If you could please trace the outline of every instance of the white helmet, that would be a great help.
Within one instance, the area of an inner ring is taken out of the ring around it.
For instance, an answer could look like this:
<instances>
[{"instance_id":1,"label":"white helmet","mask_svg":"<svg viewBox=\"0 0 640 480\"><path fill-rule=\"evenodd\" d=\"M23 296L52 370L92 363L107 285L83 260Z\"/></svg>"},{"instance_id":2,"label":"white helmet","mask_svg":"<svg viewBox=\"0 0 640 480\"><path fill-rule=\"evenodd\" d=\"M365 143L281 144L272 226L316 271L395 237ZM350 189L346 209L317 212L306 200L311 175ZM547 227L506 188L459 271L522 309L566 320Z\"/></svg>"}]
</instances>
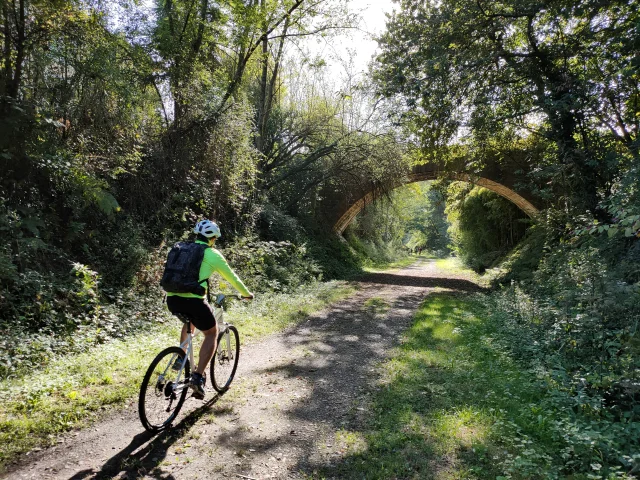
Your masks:
<instances>
[{"instance_id":1,"label":"white helmet","mask_svg":"<svg viewBox=\"0 0 640 480\"><path fill-rule=\"evenodd\" d=\"M194 233L200 234L206 237L206 238L210 238L214 237L218 238L222 235L220 229L216 223L209 220L203 220L198 222L194 229Z\"/></svg>"}]
</instances>

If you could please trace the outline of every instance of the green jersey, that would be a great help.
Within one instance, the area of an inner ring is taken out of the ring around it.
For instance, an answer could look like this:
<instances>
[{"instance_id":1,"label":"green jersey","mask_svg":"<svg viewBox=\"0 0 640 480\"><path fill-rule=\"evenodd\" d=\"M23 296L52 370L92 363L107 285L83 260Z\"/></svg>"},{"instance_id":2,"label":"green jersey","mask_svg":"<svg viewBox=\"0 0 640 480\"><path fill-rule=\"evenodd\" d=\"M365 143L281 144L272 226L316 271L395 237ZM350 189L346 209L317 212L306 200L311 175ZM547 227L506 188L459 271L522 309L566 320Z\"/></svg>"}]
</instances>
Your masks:
<instances>
[{"instance_id":1,"label":"green jersey","mask_svg":"<svg viewBox=\"0 0 640 480\"><path fill-rule=\"evenodd\" d=\"M251 296L250 292L233 270L231 268L221 253L217 250L213 248L206 248L204 254L203 260L200 269L199 274L200 284L207 290L207 279L214 273L218 273L233 287L240 292L241 296ZM167 292L167 296L178 296L188 298L205 298L207 294L205 290L205 295L199 295L191 293L175 293ZM207 245L204 241L196 240L196 243Z\"/></svg>"}]
</instances>

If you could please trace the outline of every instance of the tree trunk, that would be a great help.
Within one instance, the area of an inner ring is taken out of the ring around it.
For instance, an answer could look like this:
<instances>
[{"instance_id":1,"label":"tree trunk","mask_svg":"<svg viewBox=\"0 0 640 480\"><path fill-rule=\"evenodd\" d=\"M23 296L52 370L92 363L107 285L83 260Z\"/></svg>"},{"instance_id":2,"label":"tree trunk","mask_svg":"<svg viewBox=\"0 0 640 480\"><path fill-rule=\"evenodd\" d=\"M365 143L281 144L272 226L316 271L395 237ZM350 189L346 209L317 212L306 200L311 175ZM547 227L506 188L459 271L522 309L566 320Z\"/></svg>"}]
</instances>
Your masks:
<instances>
[{"instance_id":1,"label":"tree trunk","mask_svg":"<svg viewBox=\"0 0 640 480\"><path fill-rule=\"evenodd\" d=\"M2 82L0 94L3 96L8 93L11 81L13 76L11 58L11 30L8 6L8 0L2 0L2 13L4 25L4 65Z\"/></svg>"},{"instance_id":2,"label":"tree trunk","mask_svg":"<svg viewBox=\"0 0 640 480\"><path fill-rule=\"evenodd\" d=\"M13 78L11 82L9 91L6 93L13 98L18 98L22 74L22 68L24 60L25 50L25 4L24 0L19 0L19 18L17 24L17 34L18 36L16 48L16 55L15 70L13 74Z\"/></svg>"},{"instance_id":3,"label":"tree trunk","mask_svg":"<svg viewBox=\"0 0 640 480\"><path fill-rule=\"evenodd\" d=\"M266 119L268 112L266 111L267 95L268 95L267 88L269 58L268 45L267 24L265 6L265 0L260 0L260 5L262 12L263 19L262 34L262 68L260 82L260 91L258 100L256 121L257 133L255 142L256 148L259 152L265 154L264 147L264 138Z\"/></svg>"}]
</instances>

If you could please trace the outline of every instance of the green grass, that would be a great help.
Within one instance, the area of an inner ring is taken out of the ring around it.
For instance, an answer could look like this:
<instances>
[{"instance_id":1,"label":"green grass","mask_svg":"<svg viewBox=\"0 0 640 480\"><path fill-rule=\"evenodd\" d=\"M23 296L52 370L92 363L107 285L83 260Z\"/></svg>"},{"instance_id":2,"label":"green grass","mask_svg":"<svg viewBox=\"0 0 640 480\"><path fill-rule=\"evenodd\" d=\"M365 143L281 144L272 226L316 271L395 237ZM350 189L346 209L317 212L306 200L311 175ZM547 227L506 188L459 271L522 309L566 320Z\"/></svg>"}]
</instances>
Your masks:
<instances>
[{"instance_id":1,"label":"green grass","mask_svg":"<svg viewBox=\"0 0 640 480\"><path fill-rule=\"evenodd\" d=\"M17 378L0 381L0 471L12 459L23 452L55 443L59 435L69 430L87 425L112 405L121 405L137 395L140 381L153 356L162 348L176 343L181 324L168 314L158 321L156 328L122 340L115 340L99 346L86 353L62 356L54 360L44 369ZM313 312L352 293L354 289L343 282L329 282L310 285L293 294L271 294L260 297L250 304L235 303L226 314L226 319L238 327L243 345L249 343L299 322Z\"/></svg>"},{"instance_id":2,"label":"green grass","mask_svg":"<svg viewBox=\"0 0 640 480\"><path fill-rule=\"evenodd\" d=\"M373 273L380 272L392 269L398 269L406 267L411 265L417 261L419 257L411 256L406 256L392 262L384 263L377 262L367 266L363 267L363 271Z\"/></svg>"},{"instance_id":3,"label":"green grass","mask_svg":"<svg viewBox=\"0 0 640 480\"><path fill-rule=\"evenodd\" d=\"M531 373L520 368L507 352L494 345L493 337L496 333L485 317L484 307L476 298L437 294L428 297L415 316L415 321L389 359L378 368L383 381L374 392L367 411L371 412L362 431L340 431L336 441L343 446L343 458L333 468L321 470L322 477L384 479L390 478L453 479L555 478L549 465L563 462L556 455L559 449L549 426L554 419L539 407L539 400L545 394ZM574 479L590 477L574 475Z\"/></svg>"},{"instance_id":4,"label":"green grass","mask_svg":"<svg viewBox=\"0 0 640 480\"><path fill-rule=\"evenodd\" d=\"M495 277L499 275L499 271L492 269L488 270L484 273L482 275L477 273L465 266L459 257L448 257L444 258L436 259L436 266L440 269L451 273L455 275L463 275L470 278L473 281L483 287L488 288L491 284Z\"/></svg>"},{"instance_id":5,"label":"green grass","mask_svg":"<svg viewBox=\"0 0 640 480\"><path fill-rule=\"evenodd\" d=\"M455 274L462 274L471 275L475 278L481 277L480 276L468 268L464 266L460 258L456 257L447 257L445 258L441 258L436 260L436 266L441 270Z\"/></svg>"},{"instance_id":6,"label":"green grass","mask_svg":"<svg viewBox=\"0 0 640 480\"><path fill-rule=\"evenodd\" d=\"M379 297L373 297L366 300L363 305L363 309L372 315L384 315L389 310L391 306L389 302Z\"/></svg>"}]
</instances>

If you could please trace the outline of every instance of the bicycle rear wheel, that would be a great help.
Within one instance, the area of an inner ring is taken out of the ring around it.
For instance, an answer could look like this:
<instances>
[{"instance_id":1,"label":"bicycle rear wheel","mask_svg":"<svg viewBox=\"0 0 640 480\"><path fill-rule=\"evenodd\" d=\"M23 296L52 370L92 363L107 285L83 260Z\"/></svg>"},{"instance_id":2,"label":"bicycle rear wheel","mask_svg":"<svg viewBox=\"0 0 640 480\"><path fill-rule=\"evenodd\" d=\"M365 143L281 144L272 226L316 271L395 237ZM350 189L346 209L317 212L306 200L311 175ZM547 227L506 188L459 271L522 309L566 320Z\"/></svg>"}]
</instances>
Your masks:
<instances>
[{"instance_id":1,"label":"bicycle rear wheel","mask_svg":"<svg viewBox=\"0 0 640 480\"><path fill-rule=\"evenodd\" d=\"M190 374L190 367L189 360L185 358L185 353L181 348L174 346L161 351L152 362L145 375L141 387L139 397L139 416L144 427L151 432L161 430L169 426L178 414L185 400L188 390L188 385ZM177 358L185 362L181 373L172 368Z\"/></svg>"},{"instance_id":2,"label":"bicycle rear wheel","mask_svg":"<svg viewBox=\"0 0 640 480\"><path fill-rule=\"evenodd\" d=\"M229 387L234 377L238 363L240 346L238 330L233 326L229 326L227 330L219 335L217 349L215 355L210 364L210 374L214 389L219 393L224 393Z\"/></svg>"}]
</instances>

